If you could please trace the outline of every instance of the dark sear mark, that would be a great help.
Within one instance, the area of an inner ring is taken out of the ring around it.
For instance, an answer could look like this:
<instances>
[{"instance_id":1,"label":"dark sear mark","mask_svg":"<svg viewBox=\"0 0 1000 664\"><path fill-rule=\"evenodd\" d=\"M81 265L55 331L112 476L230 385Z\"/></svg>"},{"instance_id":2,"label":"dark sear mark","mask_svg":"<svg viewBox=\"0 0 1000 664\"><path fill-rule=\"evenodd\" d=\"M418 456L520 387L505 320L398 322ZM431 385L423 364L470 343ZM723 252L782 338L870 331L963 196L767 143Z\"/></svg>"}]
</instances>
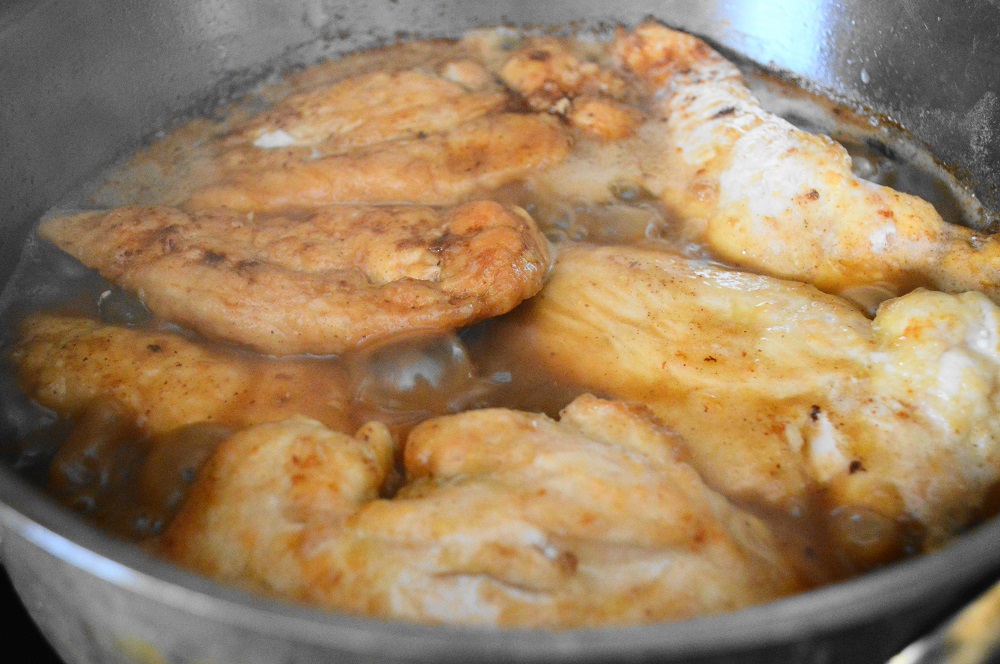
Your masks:
<instances>
[{"instance_id":1,"label":"dark sear mark","mask_svg":"<svg viewBox=\"0 0 1000 664\"><path fill-rule=\"evenodd\" d=\"M226 255L209 250L205 250L202 255L201 259L204 264L211 266L215 266L221 264L227 260Z\"/></svg>"}]
</instances>

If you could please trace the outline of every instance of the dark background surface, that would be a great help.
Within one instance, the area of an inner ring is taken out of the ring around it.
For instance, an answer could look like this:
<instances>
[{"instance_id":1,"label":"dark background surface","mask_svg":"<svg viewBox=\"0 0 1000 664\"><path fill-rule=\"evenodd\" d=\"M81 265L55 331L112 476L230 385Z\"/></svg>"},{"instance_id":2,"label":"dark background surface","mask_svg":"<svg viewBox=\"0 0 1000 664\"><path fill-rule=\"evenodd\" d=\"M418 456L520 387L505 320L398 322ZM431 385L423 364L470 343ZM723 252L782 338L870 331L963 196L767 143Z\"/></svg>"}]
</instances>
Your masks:
<instances>
[{"instance_id":1,"label":"dark background surface","mask_svg":"<svg viewBox=\"0 0 1000 664\"><path fill-rule=\"evenodd\" d=\"M18 661L34 664L63 664L62 660L55 654L30 617L15 592L5 571L0 568L0 616L0 635L12 652L19 652Z\"/></svg>"}]
</instances>

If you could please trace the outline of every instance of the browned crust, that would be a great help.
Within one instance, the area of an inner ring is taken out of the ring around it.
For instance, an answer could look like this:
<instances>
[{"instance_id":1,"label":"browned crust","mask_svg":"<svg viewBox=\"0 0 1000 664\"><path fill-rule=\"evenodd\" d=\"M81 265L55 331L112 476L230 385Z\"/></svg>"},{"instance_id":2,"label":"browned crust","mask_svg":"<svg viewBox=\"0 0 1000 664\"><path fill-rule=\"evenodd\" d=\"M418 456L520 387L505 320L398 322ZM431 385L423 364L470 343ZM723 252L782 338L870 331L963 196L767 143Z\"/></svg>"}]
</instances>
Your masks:
<instances>
[{"instance_id":1,"label":"browned crust","mask_svg":"<svg viewBox=\"0 0 1000 664\"><path fill-rule=\"evenodd\" d=\"M211 337L242 343L267 354L338 354L369 338L412 329L449 330L508 311L540 289L550 261L547 242L527 213L492 202L472 202L448 210L416 206L328 206L300 216L256 216L221 210L187 213L171 208L126 208L49 219L40 229L41 234L109 279L139 293L154 313Z\"/></svg>"}]
</instances>

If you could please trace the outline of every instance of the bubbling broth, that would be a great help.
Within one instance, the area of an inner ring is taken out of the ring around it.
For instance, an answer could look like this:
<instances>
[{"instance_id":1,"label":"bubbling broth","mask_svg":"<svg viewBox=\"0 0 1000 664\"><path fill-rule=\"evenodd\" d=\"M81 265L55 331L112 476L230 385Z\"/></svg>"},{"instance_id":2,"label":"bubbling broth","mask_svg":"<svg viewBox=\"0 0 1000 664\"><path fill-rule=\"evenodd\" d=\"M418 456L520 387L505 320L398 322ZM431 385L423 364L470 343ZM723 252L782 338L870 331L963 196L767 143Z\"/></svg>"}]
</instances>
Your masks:
<instances>
[{"instance_id":1,"label":"bubbling broth","mask_svg":"<svg viewBox=\"0 0 1000 664\"><path fill-rule=\"evenodd\" d=\"M3 296L2 326L8 351L17 344L19 321L38 312L71 314L129 331L157 333L203 347L221 362L242 365L261 380L294 380L298 390L320 399L341 389L345 430L378 420L401 442L416 425L436 417L489 407L555 416L581 394L618 398L539 363L537 355L520 354L501 341L507 335L532 337L526 302L510 312L449 331L417 329L379 336L338 354L274 357L202 335L151 313L139 296L101 277L47 242L32 238ZM4 458L10 465L71 508L122 538L139 541L162 534L217 445L254 420L229 412L169 430L150 432L147 420L113 398L95 399L79 412L58 414L25 397L23 369L9 363L2 384ZM638 177L624 152L651 150L645 135L661 130L658 121L646 118L624 139L607 139L574 128L572 154L561 167L575 185L533 174L498 184L479 185L466 198L487 199L528 212L557 255L576 247L629 247L670 253L706 266L725 266L730 263ZM486 69L450 52L441 55L439 42L418 43L352 56L296 73L291 80L267 83L227 110L182 126L69 198L59 209L176 204L184 188L202 175L213 157L206 148L288 97L391 66L393 71L448 62L447 77L486 97L502 84L477 79L526 43L524 37L506 33L505 42L485 55ZM948 223L985 226L982 209L917 143L900 131L795 86L748 64L743 68L752 88L768 109L813 132L829 134L848 148L855 176L930 200ZM766 522L795 557L810 587L843 578L920 550L923 528L912 519L888 517L866 506L828 508L831 489L820 488L790 509L766 506L738 494L730 500ZM927 283L903 274L898 280L852 285L838 292L871 317L883 302ZM650 97L633 77L622 76L629 89L615 97L652 116ZM293 146L289 128L262 134L288 159L299 159L297 151L321 148ZM539 96L527 93L505 102L512 113L538 112ZM381 488L383 497L392 497L406 478L402 460L397 458L396 477ZM605 57L599 40L577 42L576 48L596 62ZM564 123L573 117L557 97L543 115ZM244 395L236 399L237 407L256 412L266 397ZM258 157L252 148L241 147L226 158L246 162ZM405 132L391 140L426 140L425 132ZM288 218L307 218L309 210L285 211ZM353 148L344 144L331 149L334 156ZM325 410L314 404L304 408L313 416ZM820 421L819 406L813 406L812 422ZM539 49L538 62L555 56ZM146 349L153 354L161 351L157 342ZM620 182L605 173L622 171ZM717 360L706 350L704 363Z\"/></svg>"}]
</instances>

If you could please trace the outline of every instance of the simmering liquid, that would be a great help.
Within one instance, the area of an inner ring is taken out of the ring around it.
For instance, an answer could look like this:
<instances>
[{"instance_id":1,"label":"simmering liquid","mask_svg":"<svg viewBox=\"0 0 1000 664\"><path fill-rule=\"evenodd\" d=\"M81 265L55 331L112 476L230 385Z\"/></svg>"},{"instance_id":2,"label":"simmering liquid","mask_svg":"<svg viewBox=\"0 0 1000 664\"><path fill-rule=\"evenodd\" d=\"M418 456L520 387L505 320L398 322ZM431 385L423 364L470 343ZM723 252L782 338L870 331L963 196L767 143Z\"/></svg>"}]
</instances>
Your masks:
<instances>
[{"instance_id":1,"label":"simmering liquid","mask_svg":"<svg viewBox=\"0 0 1000 664\"><path fill-rule=\"evenodd\" d=\"M128 539L140 540L158 533L176 509L205 459L232 430L214 423L196 424L152 440L112 403L98 405L77 421L70 423L24 397L10 368L0 376L2 456L13 468L98 525ZM559 381L526 358L488 351L498 320L489 320L453 333L429 335L418 331L367 345L336 357L305 357L294 360L343 376L353 395L351 418L356 426L374 418L386 423L400 437L416 424L433 416L495 406L555 415L585 389ZM747 69L751 86L768 108L804 129L829 134L849 149L857 176L926 198L950 222L982 227L984 219L974 200L916 143L897 130L801 90L753 67ZM535 187L513 184L491 192L485 197L525 208L556 247L577 243L656 246L708 261L718 260L709 249L684 236L677 223L650 192L628 184L614 190L615 200L598 204L576 202L573 197L541 192ZM69 311L121 326L142 329L177 329L152 315L135 295L122 290L55 248L33 237L27 242L13 278L3 291L0 324L9 348L17 320L29 311ZM834 530L838 540L853 542L874 563L907 553L906 524L891 523L873 513L846 511L831 514L763 515L792 546L806 546L815 554L817 582L858 572L825 545ZM171 180L156 190L157 177L139 159L102 175L59 207L93 207L172 200ZM190 149L175 154L176 173L198 170L200 139L225 131L231 124L279 99L283 89L280 84L253 92L247 101L222 114L181 129L157 150ZM869 313L893 292L892 284L841 293ZM200 340L219 351L261 366L280 361L216 342ZM341 64L342 73L378 68L380 56L373 55ZM415 47L406 57L420 57L421 47Z\"/></svg>"}]
</instances>

